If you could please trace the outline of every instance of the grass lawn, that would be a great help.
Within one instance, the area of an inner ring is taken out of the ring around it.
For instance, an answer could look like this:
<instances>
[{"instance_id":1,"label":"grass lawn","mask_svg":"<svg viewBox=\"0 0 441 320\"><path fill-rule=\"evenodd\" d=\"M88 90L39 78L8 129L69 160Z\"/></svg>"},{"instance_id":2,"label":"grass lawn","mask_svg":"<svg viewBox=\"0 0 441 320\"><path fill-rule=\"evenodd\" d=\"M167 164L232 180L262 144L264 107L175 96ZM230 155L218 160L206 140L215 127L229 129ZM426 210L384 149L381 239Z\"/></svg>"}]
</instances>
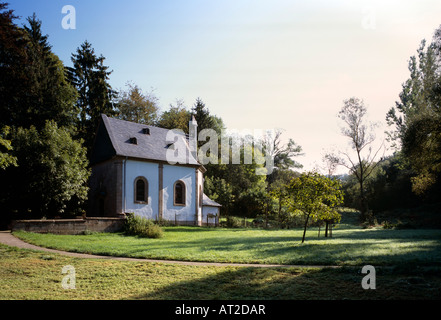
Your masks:
<instances>
[{"instance_id":1,"label":"grass lawn","mask_svg":"<svg viewBox=\"0 0 441 320\"><path fill-rule=\"evenodd\" d=\"M411 270L399 268L376 268L376 290L364 290L361 285L363 275L358 267L345 267L337 269L321 268L261 268L197 266L186 266L173 264L76 258L23 249L18 249L0 245L0 300L9 299L54 300L89 300L93 299L104 300L114 299L181 300L195 299L204 300L256 300L327 299L373 299L377 300L392 299L428 299L439 300L441 295L440 267L415 268ZM64 275L61 271L66 264L75 267L76 283L75 289L65 290L61 285Z\"/></svg>"},{"instance_id":2,"label":"grass lawn","mask_svg":"<svg viewBox=\"0 0 441 320\"><path fill-rule=\"evenodd\" d=\"M87 235L60 235L19 232L13 234L30 243L46 247L76 252L128 257L196 261L275 264L310 265L341 265L345 266L370 264L375 266L408 264L429 265L441 265L441 230L405 230L363 229L348 225L341 225L334 230L332 238L317 237L317 230L308 230L306 242L301 244L302 229L284 230L206 228L192 227L164 227L164 238L158 239L141 238L133 236L126 236L121 233L103 233Z\"/></svg>"},{"instance_id":3,"label":"grass lawn","mask_svg":"<svg viewBox=\"0 0 441 320\"><path fill-rule=\"evenodd\" d=\"M116 299L179 300L194 299L209 300L220 299L224 300L325 299L414 299L441 300L441 230L404 230L362 229L344 219L342 224L333 231L333 238L317 238L317 229L308 229L306 242L301 244L302 230L225 229L221 228L171 227L164 228L164 237L160 239L141 238L114 233L71 236L17 232L15 235L33 244L71 251L118 256L202 261L312 265L341 265L341 268L312 267L260 268L221 266L196 266L159 263L75 258L0 245L0 299L82 299ZM376 267L376 290L364 290L361 285L364 276L361 272L361 266L369 264ZM61 285L63 275L60 270L67 265L75 266L76 274L76 290L64 290Z\"/></svg>"}]
</instances>

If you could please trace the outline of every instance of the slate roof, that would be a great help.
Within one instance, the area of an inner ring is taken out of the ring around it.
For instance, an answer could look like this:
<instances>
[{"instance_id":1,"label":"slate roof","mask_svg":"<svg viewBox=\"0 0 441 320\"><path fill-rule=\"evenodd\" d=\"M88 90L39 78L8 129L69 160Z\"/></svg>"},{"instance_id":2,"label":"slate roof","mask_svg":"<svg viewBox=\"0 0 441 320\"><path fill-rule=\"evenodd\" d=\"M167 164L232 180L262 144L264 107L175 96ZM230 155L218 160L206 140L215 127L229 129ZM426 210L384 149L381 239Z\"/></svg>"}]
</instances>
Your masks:
<instances>
[{"instance_id":1,"label":"slate roof","mask_svg":"<svg viewBox=\"0 0 441 320\"><path fill-rule=\"evenodd\" d=\"M202 202L203 206L211 206L216 207L220 207L223 205L220 205L220 204L216 202L211 199L204 193L203 195L203 199Z\"/></svg>"},{"instance_id":2,"label":"slate roof","mask_svg":"<svg viewBox=\"0 0 441 320\"><path fill-rule=\"evenodd\" d=\"M167 141L167 134L170 130L148 125L131 122L108 117L102 113L102 118L95 142L94 150L96 154L92 156L92 162L98 162L103 160L111 154L113 156L119 156L167 162L167 151L173 143L173 141ZM187 156L183 164L196 165L201 165L191 154L185 135L181 135L178 139L182 139L187 149ZM106 152L99 152L106 148L101 144L110 144L113 150L109 152L109 146L107 146ZM149 129L149 134L144 133L144 129ZM130 140L136 137L136 144ZM107 135L102 131L104 125Z\"/></svg>"}]
</instances>

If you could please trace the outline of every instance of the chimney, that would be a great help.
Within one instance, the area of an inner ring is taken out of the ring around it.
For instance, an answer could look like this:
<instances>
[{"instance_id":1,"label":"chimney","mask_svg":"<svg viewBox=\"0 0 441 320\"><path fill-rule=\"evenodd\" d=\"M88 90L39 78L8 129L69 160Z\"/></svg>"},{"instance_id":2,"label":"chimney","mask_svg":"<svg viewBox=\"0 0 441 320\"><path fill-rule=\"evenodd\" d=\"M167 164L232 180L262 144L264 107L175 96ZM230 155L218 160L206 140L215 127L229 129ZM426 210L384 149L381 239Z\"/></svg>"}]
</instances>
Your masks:
<instances>
[{"instance_id":1,"label":"chimney","mask_svg":"<svg viewBox=\"0 0 441 320\"><path fill-rule=\"evenodd\" d=\"M192 117L189 123L189 145L191 154L193 158L197 161L197 122L193 114Z\"/></svg>"}]
</instances>

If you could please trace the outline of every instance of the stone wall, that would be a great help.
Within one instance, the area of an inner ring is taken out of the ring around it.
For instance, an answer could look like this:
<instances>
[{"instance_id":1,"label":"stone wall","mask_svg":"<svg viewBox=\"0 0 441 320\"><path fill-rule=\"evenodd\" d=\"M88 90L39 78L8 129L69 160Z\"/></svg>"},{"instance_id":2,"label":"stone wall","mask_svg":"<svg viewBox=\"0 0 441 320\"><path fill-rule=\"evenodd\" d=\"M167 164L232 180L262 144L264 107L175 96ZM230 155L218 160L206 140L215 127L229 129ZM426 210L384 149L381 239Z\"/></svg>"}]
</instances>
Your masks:
<instances>
[{"instance_id":1,"label":"stone wall","mask_svg":"<svg viewBox=\"0 0 441 320\"><path fill-rule=\"evenodd\" d=\"M58 219L36 220L17 220L13 222L11 227L12 231L21 230L30 232L41 233L66 234L82 234L86 232L115 232L120 231L123 229L125 218L116 218L94 217L88 217L84 219Z\"/></svg>"}]
</instances>

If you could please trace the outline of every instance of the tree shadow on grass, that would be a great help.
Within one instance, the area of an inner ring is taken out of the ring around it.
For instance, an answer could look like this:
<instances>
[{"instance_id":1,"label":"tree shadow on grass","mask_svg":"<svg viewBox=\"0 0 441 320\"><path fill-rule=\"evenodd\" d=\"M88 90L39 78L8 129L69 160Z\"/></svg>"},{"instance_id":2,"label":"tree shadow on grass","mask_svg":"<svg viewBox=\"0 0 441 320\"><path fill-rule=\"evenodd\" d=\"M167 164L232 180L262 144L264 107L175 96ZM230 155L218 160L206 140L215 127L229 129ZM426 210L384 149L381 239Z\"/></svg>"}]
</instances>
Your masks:
<instances>
[{"instance_id":1,"label":"tree shadow on grass","mask_svg":"<svg viewBox=\"0 0 441 320\"><path fill-rule=\"evenodd\" d=\"M383 274L378 281L376 290L364 290L361 285L363 275L358 268L331 269L327 268L319 269L281 268L242 268L230 268L221 272L207 272L206 276L171 283L146 294L130 297L130 299L165 300L297 300L350 299L354 300L365 299L439 299L441 295L441 278L434 282L430 277L423 281L426 285L431 280L431 285L412 287L404 285L401 275Z\"/></svg>"},{"instance_id":2,"label":"tree shadow on grass","mask_svg":"<svg viewBox=\"0 0 441 320\"><path fill-rule=\"evenodd\" d=\"M424 243L422 239L421 244L417 241L412 242L410 247L398 247L393 244L401 241L390 241L384 243L357 242L344 244L331 242L322 244L312 243L283 248L268 248L260 251L260 255L262 259L268 259L271 257L283 258L283 264L300 265L365 265L370 264L379 266L407 264L418 265L441 265L441 247L439 243Z\"/></svg>"},{"instance_id":3,"label":"tree shadow on grass","mask_svg":"<svg viewBox=\"0 0 441 320\"><path fill-rule=\"evenodd\" d=\"M231 268L231 269L202 277L170 284L170 285L159 288L151 293L131 298L138 299L160 299L173 300L178 299L189 300L193 299L202 300L232 300L239 299L243 300L256 299L262 300L269 299L273 300L280 299L305 299L317 296L321 291L313 279L313 272L308 274L309 280L305 277L305 273L295 269L280 270L276 269L248 268Z\"/></svg>"},{"instance_id":4,"label":"tree shadow on grass","mask_svg":"<svg viewBox=\"0 0 441 320\"><path fill-rule=\"evenodd\" d=\"M335 233L334 238L322 238L309 237L304 244L300 244L300 236L270 236L225 238L219 237L211 237L206 240L200 239L188 241L165 241L159 240L126 244L123 250L125 256L143 258L148 258L173 260L230 262L302 265L396 265L406 263L429 265L441 264L441 241L438 241L436 234L410 231L370 230L360 237L357 231L351 232Z\"/></svg>"},{"instance_id":5,"label":"tree shadow on grass","mask_svg":"<svg viewBox=\"0 0 441 320\"><path fill-rule=\"evenodd\" d=\"M332 238L317 237L316 230L308 230L306 242L301 244L301 233L296 230L284 232L240 233L233 237L228 228L226 237L219 235L218 231L210 235L191 238L184 237L155 239L139 239L119 234L113 235L71 236L71 240L64 245L64 249L80 252L127 257L193 261L282 264L301 265L363 265L367 264L378 265L417 264L436 265L441 263L441 232L437 230L385 230L381 229L367 230L335 230ZM207 229L192 227L186 228L180 227L175 230L191 229L195 232L206 232Z\"/></svg>"}]
</instances>

